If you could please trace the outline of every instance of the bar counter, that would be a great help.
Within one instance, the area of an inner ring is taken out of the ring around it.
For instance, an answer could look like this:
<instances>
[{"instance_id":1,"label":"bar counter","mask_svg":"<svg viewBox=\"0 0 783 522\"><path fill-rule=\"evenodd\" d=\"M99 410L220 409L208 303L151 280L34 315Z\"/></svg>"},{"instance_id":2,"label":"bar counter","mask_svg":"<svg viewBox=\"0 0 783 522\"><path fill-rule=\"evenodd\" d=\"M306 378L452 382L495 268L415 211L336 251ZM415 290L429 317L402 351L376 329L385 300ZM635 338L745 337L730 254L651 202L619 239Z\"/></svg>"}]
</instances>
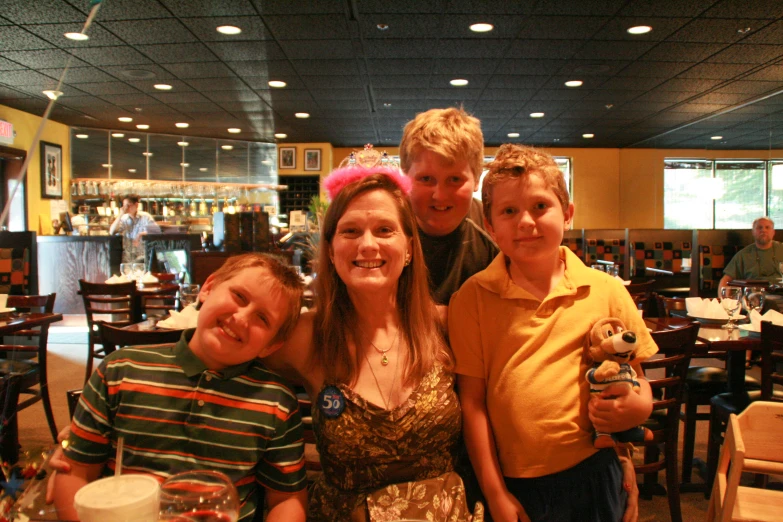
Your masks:
<instances>
[{"instance_id":1,"label":"bar counter","mask_svg":"<svg viewBox=\"0 0 783 522\"><path fill-rule=\"evenodd\" d=\"M119 273L119 268L122 258L122 236L59 236L37 236L37 251L39 286L39 294L57 293L54 312L65 314L84 314L82 299L78 294L78 279L84 279L95 282L103 282L113 274Z\"/></svg>"}]
</instances>

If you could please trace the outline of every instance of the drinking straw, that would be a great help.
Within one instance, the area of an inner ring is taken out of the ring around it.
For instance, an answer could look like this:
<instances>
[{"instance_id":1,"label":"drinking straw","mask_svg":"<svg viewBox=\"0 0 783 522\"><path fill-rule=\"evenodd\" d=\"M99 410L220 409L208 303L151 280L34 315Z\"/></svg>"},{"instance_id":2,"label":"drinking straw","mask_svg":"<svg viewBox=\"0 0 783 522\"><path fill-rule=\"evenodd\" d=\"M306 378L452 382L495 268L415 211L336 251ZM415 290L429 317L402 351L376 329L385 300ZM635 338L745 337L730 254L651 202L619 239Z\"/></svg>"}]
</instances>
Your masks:
<instances>
[{"instance_id":1,"label":"drinking straw","mask_svg":"<svg viewBox=\"0 0 783 522\"><path fill-rule=\"evenodd\" d=\"M117 441L117 444L115 460L115 476L119 476L121 474L122 468L123 449L124 441L124 437L120 436Z\"/></svg>"}]
</instances>

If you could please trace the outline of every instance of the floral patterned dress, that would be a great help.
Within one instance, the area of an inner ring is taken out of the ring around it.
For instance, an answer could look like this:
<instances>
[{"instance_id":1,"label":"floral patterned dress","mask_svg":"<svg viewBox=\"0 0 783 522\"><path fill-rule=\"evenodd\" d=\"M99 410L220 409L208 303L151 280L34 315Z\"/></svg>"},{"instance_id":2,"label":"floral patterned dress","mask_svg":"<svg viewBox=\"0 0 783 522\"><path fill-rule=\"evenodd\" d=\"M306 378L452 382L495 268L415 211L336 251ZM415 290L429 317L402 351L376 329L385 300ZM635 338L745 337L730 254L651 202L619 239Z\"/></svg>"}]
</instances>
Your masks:
<instances>
[{"instance_id":1,"label":"floral patterned dress","mask_svg":"<svg viewBox=\"0 0 783 522\"><path fill-rule=\"evenodd\" d=\"M345 408L337 418L326 418L314 404L312 417L323 473L313 486L310 499L308 521L357 521L388 522L404 518L448 522L482 522L484 508L477 503L474 517L468 512L462 480L454 471L455 454L461 431L461 411L454 387L454 376L438 365L428 373L406 401L393 410L386 410L369 403L347 386L337 385L345 398Z\"/></svg>"}]
</instances>

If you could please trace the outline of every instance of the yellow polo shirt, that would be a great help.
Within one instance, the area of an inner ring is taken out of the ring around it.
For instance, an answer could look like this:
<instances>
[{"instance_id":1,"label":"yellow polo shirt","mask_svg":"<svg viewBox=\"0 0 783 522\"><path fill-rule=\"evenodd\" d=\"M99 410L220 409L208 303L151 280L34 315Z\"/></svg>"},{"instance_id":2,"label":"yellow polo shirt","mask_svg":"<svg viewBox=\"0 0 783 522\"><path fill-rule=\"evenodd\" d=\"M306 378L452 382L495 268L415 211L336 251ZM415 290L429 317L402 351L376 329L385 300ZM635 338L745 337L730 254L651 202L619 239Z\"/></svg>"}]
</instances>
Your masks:
<instances>
[{"instance_id":1,"label":"yellow polo shirt","mask_svg":"<svg viewBox=\"0 0 783 522\"><path fill-rule=\"evenodd\" d=\"M508 274L504 254L499 254L488 268L470 278L451 299L449 309L449 337L456 360L455 373L485 379L487 388L487 407L503 474L509 478L537 477L568 469L595 453L591 438L592 428L587 411L589 388L584 376L588 366L581 361L586 337L595 321L607 317L619 317L629 329L637 334L637 358L642 361L658 351L629 294L620 281L604 273L587 267L568 248L560 247L560 256L565 264L565 274L555 289L542 301L513 283Z\"/></svg>"}]
</instances>

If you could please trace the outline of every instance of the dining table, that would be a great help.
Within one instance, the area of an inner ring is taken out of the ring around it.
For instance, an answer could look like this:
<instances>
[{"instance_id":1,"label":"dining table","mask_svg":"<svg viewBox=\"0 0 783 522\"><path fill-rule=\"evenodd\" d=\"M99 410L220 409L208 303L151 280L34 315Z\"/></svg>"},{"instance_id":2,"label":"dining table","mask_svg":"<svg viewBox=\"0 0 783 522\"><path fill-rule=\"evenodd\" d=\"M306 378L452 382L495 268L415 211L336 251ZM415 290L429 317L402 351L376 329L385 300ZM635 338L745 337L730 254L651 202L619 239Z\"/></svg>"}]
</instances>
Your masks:
<instances>
[{"instance_id":1,"label":"dining table","mask_svg":"<svg viewBox=\"0 0 783 522\"><path fill-rule=\"evenodd\" d=\"M158 296L162 298L175 296L180 286L176 283L162 282L156 283L142 283L136 286L135 300L133 308L134 312L134 323L142 322L143 318L142 316L144 309L143 305L144 299L153 299Z\"/></svg>"},{"instance_id":2,"label":"dining table","mask_svg":"<svg viewBox=\"0 0 783 522\"><path fill-rule=\"evenodd\" d=\"M0 314L0 336L12 335L16 332L60 321L64 318L61 313L20 313L12 312L8 313Z\"/></svg>"}]
</instances>

